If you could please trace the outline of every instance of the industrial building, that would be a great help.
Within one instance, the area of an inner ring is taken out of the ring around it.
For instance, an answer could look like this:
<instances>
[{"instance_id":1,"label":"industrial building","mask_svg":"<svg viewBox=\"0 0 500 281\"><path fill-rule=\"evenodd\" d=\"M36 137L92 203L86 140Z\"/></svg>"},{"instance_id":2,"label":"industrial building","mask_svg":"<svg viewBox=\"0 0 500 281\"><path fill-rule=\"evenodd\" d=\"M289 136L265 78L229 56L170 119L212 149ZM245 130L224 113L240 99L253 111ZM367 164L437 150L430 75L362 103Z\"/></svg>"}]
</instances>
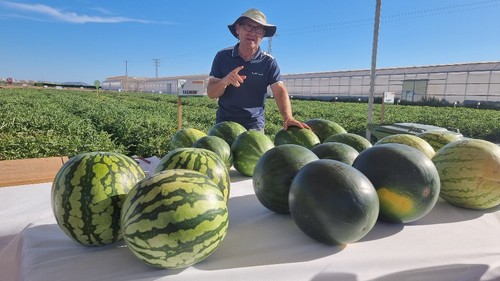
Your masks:
<instances>
[{"instance_id":1,"label":"industrial building","mask_svg":"<svg viewBox=\"0 0 500 281\"><path fill-rule=\"evenodd\" d=\"M386 92L392 92L397 99L409 101L419 101L423 99L432 99L445 100L449 102L479 101L500 102L500 61L484 62L421 66L386 68L377 69L375 81L374 95L380 97ZM291 96L295 98L335 99L352 98L361 98L365 99L369 96L370 80L370 70L349 70L343 71L320 72L295 74L283 74L282 78ZM178 93L179 80L191 79L207 81L208 75L185 76L156 78L140 78L121 76L107 78L102 84L103 89L116 90L156 92L170 94Z\"/></svg>"}]
</instances>

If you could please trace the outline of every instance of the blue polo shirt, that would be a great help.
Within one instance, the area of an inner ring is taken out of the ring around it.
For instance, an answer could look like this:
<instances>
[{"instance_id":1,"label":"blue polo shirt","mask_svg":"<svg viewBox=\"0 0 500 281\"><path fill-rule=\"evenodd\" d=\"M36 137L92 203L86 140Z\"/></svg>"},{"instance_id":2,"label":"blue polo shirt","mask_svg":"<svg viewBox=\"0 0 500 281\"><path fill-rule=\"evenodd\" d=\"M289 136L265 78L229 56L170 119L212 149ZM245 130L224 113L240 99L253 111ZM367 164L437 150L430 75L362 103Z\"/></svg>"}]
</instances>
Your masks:
<instances>
[{"instance_id":1,"label":"blue polo shirt","mask_svg":"<svg viewBox=\"0 0 500 281\"><path fill-rule=\"evenodd\" d=\"M215 56L210 73L210 76L221 79L234 69L243 65L244 67L238 74L247 76L239 88L232 85L227 86L223 95L219 97L216 118L217 123L224 121L233 121L241 124L247 129L256 129L260 130L264 129L265 123L265 106L267 87L276 82L281 80L280 69L275 59L270 55L264 52L259 49L252 60L247 62L242 59L238 54L239 43L233 47L227 48L220 51Z\"/></svg>"}]
</instances>

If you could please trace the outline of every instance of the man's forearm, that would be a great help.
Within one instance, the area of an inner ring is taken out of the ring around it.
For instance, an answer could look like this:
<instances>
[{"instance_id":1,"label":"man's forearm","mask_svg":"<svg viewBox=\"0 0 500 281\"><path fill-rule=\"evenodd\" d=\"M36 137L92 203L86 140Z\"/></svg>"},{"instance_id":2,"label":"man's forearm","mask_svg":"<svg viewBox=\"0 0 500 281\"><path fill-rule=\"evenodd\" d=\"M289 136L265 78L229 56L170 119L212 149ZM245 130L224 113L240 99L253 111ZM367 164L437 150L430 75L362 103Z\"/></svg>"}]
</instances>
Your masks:
<instances>
[{"instance_id":1,"label":"man's forearm","mask_svg":"<svg viewBox=\"0 0 500 281\"><path fill-rule=\"evenodd\" d=\"M223 79L215 78L216 77L211 77L208 82L207 89L207 93L208 97L213 98L217 98L223 95L224 92L227 86L227 85Z\"/></svg>"}]
</instances>

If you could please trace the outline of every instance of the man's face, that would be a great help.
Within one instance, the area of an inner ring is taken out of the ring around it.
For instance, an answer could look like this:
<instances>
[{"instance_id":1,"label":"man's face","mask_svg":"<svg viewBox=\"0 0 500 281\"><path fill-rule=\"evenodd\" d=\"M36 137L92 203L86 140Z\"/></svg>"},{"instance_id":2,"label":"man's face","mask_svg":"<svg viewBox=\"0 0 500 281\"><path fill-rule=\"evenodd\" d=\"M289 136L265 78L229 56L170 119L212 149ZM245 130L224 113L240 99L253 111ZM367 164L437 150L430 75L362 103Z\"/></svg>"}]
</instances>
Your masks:
<instances>
[{"instance_id":1,"label":"man's face","mask_svg":"<svg viewBox=\"0 0 500 281\"><path fill-rule=\"evenodd\" d=\"M242 22L236 25L236 31L240 40L240 44L243 44L250 47L255 48L259 46L262 40L265 35L265 28L261 25L254 21L250 20L243 20Z\"/></svg>"}]
</instances>

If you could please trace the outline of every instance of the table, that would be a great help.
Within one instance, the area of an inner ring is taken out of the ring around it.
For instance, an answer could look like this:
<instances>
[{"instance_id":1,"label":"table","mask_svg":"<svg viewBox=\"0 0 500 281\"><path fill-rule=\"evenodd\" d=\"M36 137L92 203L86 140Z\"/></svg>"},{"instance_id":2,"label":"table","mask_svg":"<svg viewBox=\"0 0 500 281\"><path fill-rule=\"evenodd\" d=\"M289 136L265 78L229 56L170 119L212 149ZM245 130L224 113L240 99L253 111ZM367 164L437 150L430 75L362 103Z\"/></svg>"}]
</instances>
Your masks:
<instances>
[{"instance_id":1,"label":"table","mask_svg":"<svg viewBox=\"0 0 500 281\"><path fill-rule=\"evenodd\" d=\"M360 241L344 246L330 246L319 243L306 236L294 223L290 216L276 214L263 207L254 195L251 179L231 170L231 194L228 205L230 225L227 235L217 250L205 260L188 268L176 270L162 270L151 267L136 258L122 242L100 247L84 247L69 239L59 228L55 221L50 204L51 182L0 188L0 281L21 280L29 281L90 280L232 280L311 280L315 281L338 280L355 281L370 280L383 281L426 280L453 281L500 280L500 208L484 211L461 209L440 200L431 212L419 221L403 225L378 222L374 228Z\"/></svg>"}]
</instances>

